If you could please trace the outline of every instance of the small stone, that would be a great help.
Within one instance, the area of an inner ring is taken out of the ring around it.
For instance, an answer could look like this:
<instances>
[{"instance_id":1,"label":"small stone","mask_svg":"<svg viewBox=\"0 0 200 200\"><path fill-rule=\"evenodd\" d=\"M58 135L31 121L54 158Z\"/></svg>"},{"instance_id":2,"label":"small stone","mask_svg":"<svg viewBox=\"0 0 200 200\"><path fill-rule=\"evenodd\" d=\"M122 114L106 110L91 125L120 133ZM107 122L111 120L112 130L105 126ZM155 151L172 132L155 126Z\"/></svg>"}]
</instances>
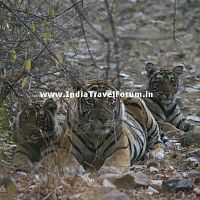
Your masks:
<instances>
[{"instance_id":1,"label":"small stone","mask_svg":"<svg viewBox=\"0 0 200 200\"><path fill-rule=\"evenodd\" d=\"M79 175L77 176L81 178L83 182L87 183L88 186L92 186L94 183L94 179L89 178L89 172L88 174L82 174L84 175L77 174Z\"/></svg>"},{"instance_id":2,"label":"small stone","mask_svg":"<svg viewBox=\"0 0 200 200\"><path fill-rule=\"evenodd\" d=\"M188 146L196 144L199 144L200 140L200 134L192 132L193 131L190 131L185 133L181 136L180 140L181 144L181 145L185 147ZM195 152L191 152L189 154L193 153L192 154ZM197 149L196 151L198 152L199 150Z\"/></svg>"},{"instance_id":3,"label":"small stone","mask_svg":"<svg viewBox=\"0 0 200 200\"><path fill-rule=\"evenodd\" d=\"M130 200L128 196L125 194L114 188L104 187L101 189L101 200L109 200L107 199L112 200Z\"/></svg>"},{"instance_id":4,"label":"small stone","mask_svg":"<svg viewBox=\"0 0 200 200\"><path fill-rule=\"evenodd\" d=\"M189 164L194 163L198 163L198 159L194 157L190 157L184 160L183 161L188 163Z\"/></svg>"},{"instance_id":5,"label":"small stone","mask_svg":"<svg viewBox=\"0 0 200 200\"><path fill-rule=\"evenodd\" d=\"M147 190L147 194L150 195L159 194L159 191L158 191L152 187L150 185Z\"/></svg>"},{"instance_id":6,"label":"small stone","mask_svg":"<svg viewBox=\"0 0 200 200\"><path fill-rule=\"evenodd\" d=\"M133 177L135 182L136 186L149 186L151 183L151 179L145 174L141 172L136 172L138 173L133 172L130 172L126 174L129 175Z\"/></svg>"},{"instance_id":7,"label":"small stone","mask_svg":"<svg viewBox=\"0 0 200 200\"><path fill-rule=\"evenodd\" d=\"M108 187L116 188L116 187L113 183L106 179L104 180L103 181L103 186Z\"/></svg>"},{"instance_id":8,"label":"small stone","mask_svg":"<svg viewBox=\"0 0 200 200\"><path fill-rule=\"evenodd\" d=\"M192 151L187 154L187 157L191 157L200 158L200 148L196 149ZM199 135L200 135L200 134L199 133ZM198 139L198 141L199 141L199 140Z\"/></svg>"},{"instance_id":9,"label":"small stone","mask_svg":"<svg viewBox=\"0 0 200 200\"><path fill-rule=\"evenodd\" d=\"M163 180L151 180L151 186L160 191L162 188Z\"/></svg>"},{"instance_id":10,"label":"small stone","mask_svg":"<svg viewBox=\"0 0 200 200\"><path fill-rule=\"evenodd\" d=\"M149 170L151 172L158 172L159 170L158 169L154 167L150 167Z\"/></svg>"},{"instance_id":11,"label":"small stone","mask_svg":"<svg viewBox=\"0 0 200 200\"><path fill-rule=\"evenodd\" d=\"M75 194L69 197L70 200L73 200L80 199L81 195L82 194L79 193Z\"/></svg>"},{"instance_id":12,"label":"small stone","mask_svg":"<svg viewBox=\"0 0 200 200\"><path fill-rule=\"evenodd\" d=\"M198 185L200 182L200 172L185 172L184 175L186 177L193 180L196 185Z\"/></svg>"},{"instance_id":13,"label":"small stone","mask_svg":"<svg viewBox=\"0 0 200 200\"><path fill-rule=\"evenodd\" d=\"M184 172L184 175L188 177L189 178L194 179L192 178L196 179L200 179L200 172Z\"/></svg>"},{"instance_id":14,"label":"small stone","mask_svg":"<svg viewBox=\"0 0 200 200\"><path fill-rule=\"evenodd\" d=\"M111 180L111 181L116 187L125 189L130 190L136 187L136 183L134 177L131 176L127 174L123 176L122 177Z\"/></svg>"},{"instance_id":15,"label":"small stone","mask_svg":"<svg viewBox=\"0 0 200 200\"><path fill-rule=\"evenodd\" d=\"M53 74L56 76L60 76L61 74L61 72L57 72Z\"/></svg>"},{"instance_id":16,"label":"small stone","mask_svg":"<svg viewBox=\"0 0 200 200\"><path fill-rule=\"evenodd\" d=\"M26 177L28 176L27 173L23 172L17 172L18 175Z\"/></svg>"},{"instance_id":17,"label":"small stone","mask_svg":"<svg viewBox=\"0 0 200 200\"><path fill-rule=\"evenodd\" d=\"M192 180L190 179L184 179L180 180L176 186L176 190L179 191L187 191L191 190L194 186Z\"/></svg>"},{"instance_id":18,"label":"small stone","mask_svg":"<svg viewBox=\"0 0 200 200\"><path fill-rule=\"evenodd\" d=\"M170 192L174 192L175 190L175 188L177 184L180 180L179 178L175 179L170 179L166 181L163 181L162 187L164 191Z\"/></svg>"},{"instance_id":19,"label":"small stone","mask_svg":"<svg viewBox=\"0 0 200 200\"><path fill-rule=\"evenodd\" d=\"M119 176L113 175L114 174L107 176L109 175L104 176L102 179L100 176L98 181L102 183L104 179L107 179L109 181L118 188L122 188L125 189L130 190L137 187L149 186L151 183L151 181L148 176L141 172L136 172L138 173L132 172L128 172L127 174Z\"/></svg>"},{"instance_id":20,"label":"small stone","mask_svg":"<svg viewBox=\"0 0 200 200\"><path fill-rule=\"evenodd\" d=\"M193 192L198 196L200 196L200 188L194 188Z\"/></svg>"},{"instance_id":21,"label":"small stone","mask_svg":"<svg viewBox=\"0 0 200 200\"><path fill-rule=\"evenodd\" d=\"M164 181L162 186L163 190L167 191L168 192L186 191L190 191L194 186L192 180L190 179L182 179L176 178L178 179L170 179L166 181Z\"/></svg>"},{"instance_id":22,"label":"small stone","mask_svg":"<svg viewBox=\"0 0 200 200\"><path fill-rule=\"evenodd\" d=\"M103 181L106 179L112 182L111 180L116 179L122 177L120 175L112 174L106 174L99 176L97 179L97 180L99 184L103 184Z\"/></svg>"},{"instance_id":23,"label":"small stone","mask_svg":"<svg viewBox=\"0 0 200 200\"><path fill-rule=\"evenodd\" d=\"M174 170L174 167L173 166L169 166L170 171L171 170Z\"/></svg>"}]
</instances>

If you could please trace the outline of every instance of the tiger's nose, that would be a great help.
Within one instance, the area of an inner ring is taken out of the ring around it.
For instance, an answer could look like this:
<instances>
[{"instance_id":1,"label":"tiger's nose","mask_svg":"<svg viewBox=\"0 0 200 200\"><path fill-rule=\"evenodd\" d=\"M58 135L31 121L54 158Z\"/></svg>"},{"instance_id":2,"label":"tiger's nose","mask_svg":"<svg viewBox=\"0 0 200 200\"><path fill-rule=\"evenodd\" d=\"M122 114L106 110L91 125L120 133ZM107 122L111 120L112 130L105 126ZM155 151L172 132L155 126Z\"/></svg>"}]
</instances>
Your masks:
<instances>
[{"instance_id":1,"label":"tiger's nose","mask_svg":"<svg viewBox=\"0 0 200 200\"><path fill-rule=\"evenodd\" d=\"M98 116L97 119L103 123L105 123L108 119L104 116Z\"/></svg>"},{"instance_id":2,"label":"tiger's nose","mask_svg":"<svg viewBox=\"0 0 200 200\"><path fill-rule=\"evenodd\" d=\"M170 97L171 94L170 93L166 93L165 95L166 97Z\"/></svg>"}]
</instances>

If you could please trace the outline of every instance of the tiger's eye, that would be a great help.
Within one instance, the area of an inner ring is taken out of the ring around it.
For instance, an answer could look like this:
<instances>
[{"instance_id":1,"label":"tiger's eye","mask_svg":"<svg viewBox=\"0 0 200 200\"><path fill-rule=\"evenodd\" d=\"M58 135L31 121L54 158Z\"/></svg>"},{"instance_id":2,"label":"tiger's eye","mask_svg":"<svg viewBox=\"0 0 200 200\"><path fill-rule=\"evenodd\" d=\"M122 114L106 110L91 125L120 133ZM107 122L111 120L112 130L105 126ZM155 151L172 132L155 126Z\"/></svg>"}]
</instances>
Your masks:
<instances>
[{"instance_id":1,"label":"tiger's eye","mask_svg":"<svg viewBox=\"0 0 200 200\"><path fill-rule=\"evenodd\" d=\"M173 79L171 79L171 82L170 82L173 87L177 86L176 85L176 81Z\"/></svg>"},{"instance_id":2,"label":"tiger's eye","mask_svg":"<svg viewBox=\"0 0 200 200\"><path fill-rule=\"evenodd\" d=\"M152 84L152 88L155 89L159 88L160 84L160 82L155 82Z\"/></svg>"},{"instance_id":3,"label":"tiger's eye","mask_svg":"<svg viewBox=\"0 0 200 200\"><path fill-rule=\"evenodd\" d=\"M95 99L93 98L87 98L86 101L88 104L94 104L95 103Z\"/></svg>"}]
</instances>

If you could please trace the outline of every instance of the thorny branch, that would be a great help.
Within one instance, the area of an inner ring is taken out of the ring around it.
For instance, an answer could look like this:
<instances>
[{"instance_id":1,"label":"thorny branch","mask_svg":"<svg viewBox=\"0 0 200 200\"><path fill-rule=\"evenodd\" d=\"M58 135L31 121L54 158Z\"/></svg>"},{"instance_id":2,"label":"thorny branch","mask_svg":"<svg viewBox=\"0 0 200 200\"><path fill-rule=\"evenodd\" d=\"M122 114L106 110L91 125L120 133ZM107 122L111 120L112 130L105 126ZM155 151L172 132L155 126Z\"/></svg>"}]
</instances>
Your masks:
<instances>
[{"instance_id":1,"label":"thorny branch","mask_svg":"<svg viewBox=\"0 0 200 200\"><path fill-rule=\"evenodd\" d=\"M86 44L87 48L87 49L92 61L93 61L94 66L97 67L97 64L91 52L88 41L87 39L85 30L84 25L83 19L82 16L84 15L79 15L80 20L81 24L81 27ZM75 9L78 14L80 10L79 4L78 6L78 3L74 3L74 0L71 0L72 3L75 4Z\"/></svg>"},{"instance_id":2,"label":"thorny branch","mask_svg":"<svg viewBox=\"0 0 200 200\"><path fill-rule=\"evenodd\" d=\"M2 2L1 1L2 6L11 13L12 13L13 16L17 18L16 19L20 22L20 24L23 26L40 42L48 51L55 59L63 68L67 74L68 74L72 81L73 81L78 85L80 84L80 80L79 82L74 75L70 72L62 62L58 59L56 55L49 47L45 42L39 35L36 31L34 33L31 28L31 27L28 26L12 9L4 3ZM68 66L69 65L71 66L70 62L68 62Z\"/></svg>"}]
</instances>

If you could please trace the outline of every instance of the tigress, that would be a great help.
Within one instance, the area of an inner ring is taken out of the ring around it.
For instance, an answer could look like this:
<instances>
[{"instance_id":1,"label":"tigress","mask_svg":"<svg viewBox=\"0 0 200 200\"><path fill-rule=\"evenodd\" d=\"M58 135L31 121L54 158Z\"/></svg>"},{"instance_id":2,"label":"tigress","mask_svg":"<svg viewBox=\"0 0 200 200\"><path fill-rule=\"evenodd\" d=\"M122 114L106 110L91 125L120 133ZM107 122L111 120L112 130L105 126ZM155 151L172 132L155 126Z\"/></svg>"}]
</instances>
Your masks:
<instances>
[{"instance_id":1,"label":"tigress","mask_svg":"<svg viewBox=\"0 0 200 200\"><path fill-rule=\"evenodd\" d=\"M84 96L82 97L75 98L69 102L69 106L67 112L66 121L72 145L72 153L79 163L86 168L89 167L93 167L98 170L99 174L103 174L110 169L118 171L123 172L127 171L132 163L143 157L147 149L155 156L159 157L159 152L162 152L163 143L160 138L160 134L158 126L142 99L136 99L132 98L124 100L126 107L120 97L111 95L113 91L116 91L115 87L105 81L89 81L78 90L83 92ZM143 120L140 122L137 121L141 116ZM96 94L96 98L90 95ZM106 93L107 95L103 97L101 96ZM134 117L134 112L139 112L135 115ZM136 107L135 111L131 108Z\"/></svg>"},{"instance_id":2,"label":"tigress","mask_svg":"<svg viewBox=\"0 0 200 200\"><path fill-rule=\"evenodd\" d=\"M38 162L41 158L41 154L44 150L48 149L48 151L53 151L58 142L56 137L63 131L57 120L56 112L57 106L56 102L52 99L47 99L43 105L36 103L30 103L27 101L20 98L19 101L20 107L20 111L17 116L13 124L13 140L17 146L15 154L14 153L15 158L19 157L26 158L32 162Z\"/></svg>"},{"instance_id":3,"label":"tigress","mask_svg":"<svg viewBox=\"0 0 200 200\"><path fill-rule=\"evenodd\" d=\"M183 66L179 65L178 66L174 66L170 71L170 69L162 68L158 70L153 63L149 62L146 63L147 79L147 85L146 87L147 91L151 92L153 93L153 97L152 97L143 98L149 109L152 113L155 119L159 122L167 122L171 124L177 128L183 131L188 131L190 125L183 121L183 116L178 105L177 106L176 98L179 88L179 81L178 76L180 76L183 72Z\"/></svg>"}]
</instances>

